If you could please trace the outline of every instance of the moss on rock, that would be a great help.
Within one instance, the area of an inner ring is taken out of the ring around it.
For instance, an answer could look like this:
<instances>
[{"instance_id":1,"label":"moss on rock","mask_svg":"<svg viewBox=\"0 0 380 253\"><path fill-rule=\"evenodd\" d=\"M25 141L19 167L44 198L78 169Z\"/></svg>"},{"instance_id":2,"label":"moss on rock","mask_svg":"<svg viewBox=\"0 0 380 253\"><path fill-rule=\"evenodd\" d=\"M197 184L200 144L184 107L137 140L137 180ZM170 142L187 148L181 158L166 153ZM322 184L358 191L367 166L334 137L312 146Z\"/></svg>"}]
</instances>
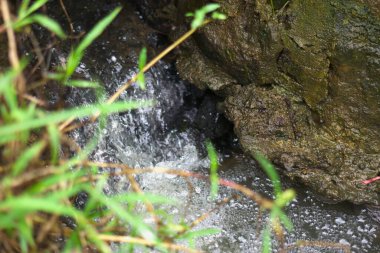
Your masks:
<instances>
[{"instance_id":1,"label":"moss on rock","mask_svg":"<svg viewBox=\"0 0 380 253\"><path fill-rule=\"evenodd\" d=\"M208 88L225 96L226 115L234 122L236 131L245 150L251 153L262 151L291 177L305 183L316 191L336 200L347 200L357 203L380 203L380 187L377 183L364 187L359 181L379 175L380 170L380 26L379 5L377 1L365 0L349 0L345 1L331 0L322 1L306 0L292 0L273 11L268 1L262 0L253 1L229 0L220 2L224 12L230 16L226 22L211 24L201 30L195 37L193 41L187 44L178 60L178 68L181 75L203 88Z\"/></svg>"}]
</instances>

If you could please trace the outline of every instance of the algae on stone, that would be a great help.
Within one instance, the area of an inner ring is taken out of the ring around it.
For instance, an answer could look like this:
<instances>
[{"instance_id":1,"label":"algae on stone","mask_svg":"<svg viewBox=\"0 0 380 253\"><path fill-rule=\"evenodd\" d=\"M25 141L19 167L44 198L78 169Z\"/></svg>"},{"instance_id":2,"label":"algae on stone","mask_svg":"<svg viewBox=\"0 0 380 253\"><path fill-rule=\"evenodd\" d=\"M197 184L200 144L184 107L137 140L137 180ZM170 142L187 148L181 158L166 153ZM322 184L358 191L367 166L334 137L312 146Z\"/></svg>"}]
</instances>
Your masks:
<instances>
[{"instance_id":1,"label":"algae on stone","mask_svg":"<svg viewBox=\"0 0 380 253\"><path fill-rule=\"evenodd\" d=\"M293 0L273 11L268 1L262 0L253 1L229 0L220 2L224 12L230 15L228 21L211 24L204 28L183 48L177 64L180 74L202 88L208 88L225 97L226 114L234 123L236 132L244 149L252 154L260 150L284 170L287 175L304 183L316 191L336 200L347 200L357 203L370 203L379 204L380 187L377 183L364 187L359 181L379 175L380 170L380 26L379 5L377 1L365 0L350 0L346 1L330 0L323 1L305 0Z\"/></svg>"}]
</instances>

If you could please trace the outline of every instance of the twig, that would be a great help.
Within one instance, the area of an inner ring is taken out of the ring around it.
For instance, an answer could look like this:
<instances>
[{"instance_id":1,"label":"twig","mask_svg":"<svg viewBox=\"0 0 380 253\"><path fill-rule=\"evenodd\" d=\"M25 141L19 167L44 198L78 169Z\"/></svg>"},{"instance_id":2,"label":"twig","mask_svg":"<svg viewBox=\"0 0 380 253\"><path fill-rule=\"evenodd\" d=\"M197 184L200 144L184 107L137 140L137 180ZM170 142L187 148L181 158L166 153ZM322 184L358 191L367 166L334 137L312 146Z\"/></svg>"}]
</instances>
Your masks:
<instances>
[{"instance_id":1,"label":"twig","mask_svg":"<svg viewBox=\"0 0 380 253\"><path fill-rule=\"evenodd\" d=\"M184 178L186 181L188 189L188 196L185 207L184 212L184 216L185 218L188 214L189 209L190 210L189 206L190 207L192 196L194 191L194 187L191 182L189 178Z\"/></svg>"},{"instance_id":2,"label":"twig","mask_svg":"<svg viewBox=\"0 0 380 253\"><path fill-rule=\"evenodd\" d=\"M177 175L183 177L190 177L205 180L209 180L209 177L203 175L198 173L188 172L188 171L172 169L164 168L148 168L136 169L124 164L105 163L89 161L82 161L81 165L88 166L95 166L103 168L118 168L122 170L122 171L114 173L115 175L136 174L154 173L163 174L168 174ZM262 196L258 193L253 191L247 187L228 180L223 179L219 179L219 184L226 187L231 188L238 191L242 193L254 201L263 208L267 209L271 209L273 206L273 201L270 200ZM65 161L60 161L63 163Z\"/></svg>"},{"instance_id":3,"label":"twig","mask_svg":"<svg viewBox=\"0 0 380 253\"><path fill-rule=\"evenodd\" d=\"M74 29L73 24L70 17L64 4L63 0L60 0L60 4L63 11L67 19L69 26L71 35L75 34L74 33Z\"/></svg>"},{"instance_id":4,"label":"twig","mask_svg":"<svg viewBox=\"0 0 380 253\"><path fill-rule=\"evenodd\" d=\"M6 28L8 40L8 49L9 47L8 55L11 66L15 69L18 70L20 69L20 63L17 50L17 45L16 38L14 32L12 28L11 16L8 1L6 0L0 0L0 5L2 14ZM18 78L17 83L17 90L19 94L23 94L25 90L25 80L22 74L23 73L21 73Z\"/></svg>"},{"instance_id":5,"label":"twig","mask_svg":"<svg viewBox=\"0 0 380 253\"><path fill-rule=\"evenodd\" d=\"M157 228L160 226L160 220L155 213L154 207L152 203L147 200L144 200L145 205L147 210L152 216L155 221ZM128 174L127 176L131 184L133 190L138 194L143 196L144 194L139 185L132 174Z\"/></svg>"},{"instance_id":6,"label":"twig","mask_svg":"<svg viewBox=\"0 0 380 253\"><path fill-rule=\"evenodd\" d=\"M47 103L44 101L28 94L26 93L25 93L21 96L24 98L40 106L45 107L47 106Z\"/></svg>"},{"instance_id":7,"label":"twig","mask_svg":"<svg viewBox=\"0 0 380 253\"><path fill-rule=\"evenodd\" d=\"M206 213L205 213L198 218L194 221L191 223L190 228L193 228L206 219L213 213L220 209L221 207L225 205L233 199L235 199L240 198L236 195L233 196L229 198L225 198L220 202L212 209Z\"/></svg>"},{"instance_id":8,"label":"twig","mask_svg":"<svg viewBox=\"0 0 380 253\"><path fill-rule=\"evenodd\" d=\"M48 222L44 223L44 224L40 230L39 228L39 233L37 237L37 242L40 243L45 239L48 234L52 229L55 224L56 226L57 220L58 222L59 216L57 215L53 215Z\"/></svg>"},{"instance_id":9,"label":"twig","mask_svg":"<svg viewBox=\"0 0 380 253\"><path fill-rule=\"evenodd\" d=\"M32 70L30 70L26 78L27 78L27 80L34 74L37 69L41 66L42 70L42 73L46 73L47 71L47 67L45 63L45 59L39 42L34 33L32 29L31 30L28 34L28 38L29 38L31 42L33 47L33 51L36 55L38 60Z\"/></svg>"},{"instance_id":10,"label":"twig","mask_svg":"<svg viewBox=\"0 0 380 253\"><path fill-rule=\"evenodd\" d=\"M124 236L110 235L100 234L99 237L101 240L111 242L130 243L142 245L147 246L162 246L170 250L174 251L178 251L192 253L200 253L201 251L191 249L181 245L179 245L163 242L165 243L158 244L146 240L141 238L137 238L128 236Z\"/></svg>"}]
</instances>

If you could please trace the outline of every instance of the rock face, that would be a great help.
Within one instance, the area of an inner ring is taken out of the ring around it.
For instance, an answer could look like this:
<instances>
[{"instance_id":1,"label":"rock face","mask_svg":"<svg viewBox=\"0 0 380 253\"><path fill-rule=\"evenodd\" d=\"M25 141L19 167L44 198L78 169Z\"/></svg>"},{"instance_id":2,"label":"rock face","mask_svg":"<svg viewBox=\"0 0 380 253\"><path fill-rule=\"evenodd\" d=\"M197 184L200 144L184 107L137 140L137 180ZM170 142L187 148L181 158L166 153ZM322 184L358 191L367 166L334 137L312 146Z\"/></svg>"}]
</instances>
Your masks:
<instances>
[{"instance_id":1,"label":"rock face","mask_svg":"<svg viewBox=\"0 0 380 253\"><path fill-rule=\"evenodd\" d=\"M302 182L317 192L337 201L349 200L355 203L367 203L380 204L380 184L362 185L359 181L377 176L380 172L380 8L378 0L330 0L320 1L308 0L274 1L274 10L267 1L224 0L219 2L222 6L222 11L229 16L228 21L209 24L186 44L178 60L177 66L181 75L203 89L210 89L225 98L225 112L229 119L234 122L236 132L244 149L249 153L262 152L292 178ZM181 1L176 5L181 7Z\"/></svg>"}]
</instances>

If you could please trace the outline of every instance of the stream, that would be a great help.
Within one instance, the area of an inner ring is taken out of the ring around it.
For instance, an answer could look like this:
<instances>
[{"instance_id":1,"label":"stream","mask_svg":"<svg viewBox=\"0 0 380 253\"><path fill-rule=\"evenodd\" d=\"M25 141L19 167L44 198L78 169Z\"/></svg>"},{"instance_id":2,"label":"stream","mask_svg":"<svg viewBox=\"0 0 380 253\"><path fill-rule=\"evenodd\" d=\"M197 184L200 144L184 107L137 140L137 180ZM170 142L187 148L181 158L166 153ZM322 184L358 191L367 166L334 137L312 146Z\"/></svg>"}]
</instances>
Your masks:
<instances>
[{"instance_id":1,"label":"stream","mask_svg":"<svg viewBox=\"0 0 380 253\"><path fill-rule=\"evenodd\" d=\"M204 145L206 139L211 138L216 144L219 155L219 177L247 186L267 196L271 196L272 186L270 181L252 159L246 156L239 150L236 137L232 134L232 127L218 110L218 98L206 92L198 90L179 78L173 63L161 61L146 74L146 90L142 90L135 85L122 94L121 99L134 99L155 100L156 106L110 116L100 142L92 157L96 161L123 163L136 167L160 167L180 169L208 175L209 162ZM303 186L294 186L283 177L282 182L284 187L295 187L298 196L285 210L294 225L294 231L286 233L286 246L299 240L310 241L314 246L289 250L289 252L344 252L342 248L327 247L327 242L350 245L352 252L360 253L365 252L371 253L380 252L379 225L372 219L370 209L345 203L333 204L325 203ZM77 75L87 79L99 80L104 84L107 94L111 94L137 71L136 66L139 51L144 43L149 43L150 47L160 48L160 34L153 32L149 33L147 41L139 41L143 36L139 32L145 24L135 25L142 18L133 10L125 10L128 14L119 21L119 31L112 33L107 33L92 46L77 71ZM235 198L211 213L209 217L199 224L193 229L210 228L219 228L221 232L215 235L202 238L197 241L197 247L207 252L261 252L261 229L267 218L265 214L259 219L259 207L252 201L239 194L240 198ZM189 190L189 182L178 176L159 174L145 174L136 178L144 191L174 198L179 202L175 207L168 207L167 211L177 219L183 218L187 221L193 221L203 214L211 211L216 205L209 197L210 190L208 184L200 180L190 179L191 190ZM89 90L73 90L68 94L66 102L70 105L88 104L94 102L94 94ZM128 179L120 176L108 182L105 192L111 194L127 191L129 187ZM88 126L72 133L72 137L82 146L92 134L95 126ZM221 186L217 200L233 197L237 192ZM73 18L75 26L78 32L86 26ZM115 252L121 251L118 245L114 245Z\"/></svg>"}]
</instances>

